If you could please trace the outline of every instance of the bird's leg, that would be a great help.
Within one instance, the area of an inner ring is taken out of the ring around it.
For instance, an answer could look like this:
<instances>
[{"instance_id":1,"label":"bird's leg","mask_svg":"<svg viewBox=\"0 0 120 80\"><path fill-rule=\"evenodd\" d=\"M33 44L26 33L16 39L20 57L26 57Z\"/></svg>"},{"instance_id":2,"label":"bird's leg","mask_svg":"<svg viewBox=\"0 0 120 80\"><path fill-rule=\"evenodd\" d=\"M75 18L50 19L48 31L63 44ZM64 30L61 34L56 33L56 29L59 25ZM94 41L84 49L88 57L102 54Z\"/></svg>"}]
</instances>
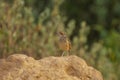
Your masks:
<instances>
[{"instance_id":1,"label":"bird's leg","mask_svg":"<svg viewBox=\"0 0 120 80\"><path fill-rule=\"evenodd\" d=\"M65 52L66 51L63 51L62 56L64 56Z\"/></svg>"}]
</instances>

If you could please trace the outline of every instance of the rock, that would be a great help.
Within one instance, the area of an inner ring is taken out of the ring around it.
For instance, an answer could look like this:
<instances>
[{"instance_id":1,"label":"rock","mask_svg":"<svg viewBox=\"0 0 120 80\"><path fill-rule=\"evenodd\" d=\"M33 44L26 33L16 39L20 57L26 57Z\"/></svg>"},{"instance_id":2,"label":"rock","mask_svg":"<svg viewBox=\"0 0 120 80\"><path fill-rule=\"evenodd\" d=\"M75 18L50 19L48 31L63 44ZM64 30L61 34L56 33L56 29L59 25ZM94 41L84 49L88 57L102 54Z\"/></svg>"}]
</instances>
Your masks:
<instances>
[{"instance_id":1,"label":"rock","mask_svg":"<svg viewBox=\"0 0 120 80\"><path fill-rule=\"evenodd\" d=\"M103 80L101 73L95 69L87 65L85 61L82 59L76 56L72 55L73 56L57 57L49 57L38 60L36 60L31 57L25 56L27 55L19 54L15 54L10 56L6 59L1 59L0 62L0 80Z\"/></svg>"}]
</instances>

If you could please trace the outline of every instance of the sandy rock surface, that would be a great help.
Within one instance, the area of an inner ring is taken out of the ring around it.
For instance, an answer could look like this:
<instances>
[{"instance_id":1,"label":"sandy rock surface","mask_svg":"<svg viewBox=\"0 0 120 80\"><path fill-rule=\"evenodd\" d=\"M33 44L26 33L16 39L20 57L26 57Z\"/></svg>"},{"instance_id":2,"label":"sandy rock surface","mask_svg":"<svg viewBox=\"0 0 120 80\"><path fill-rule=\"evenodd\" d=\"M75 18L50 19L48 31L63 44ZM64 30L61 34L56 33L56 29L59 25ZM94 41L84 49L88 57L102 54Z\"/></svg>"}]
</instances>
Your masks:
<instances>
[{"instance_id":1,"label":"sandy rock surface","mask_svg":"<svg viewBox=\"0 0 120 80\"><path fill-rule=\"evenodd\" d=\"M31 57L25 56L27 55L19 54L14 54L5 59L0 59L0 80L103 80L101 73L95 69L87 65L85 61L79 57L75 56L58 57L48 57L38 60L36 60Z\"/></svg>"}]
</instances>

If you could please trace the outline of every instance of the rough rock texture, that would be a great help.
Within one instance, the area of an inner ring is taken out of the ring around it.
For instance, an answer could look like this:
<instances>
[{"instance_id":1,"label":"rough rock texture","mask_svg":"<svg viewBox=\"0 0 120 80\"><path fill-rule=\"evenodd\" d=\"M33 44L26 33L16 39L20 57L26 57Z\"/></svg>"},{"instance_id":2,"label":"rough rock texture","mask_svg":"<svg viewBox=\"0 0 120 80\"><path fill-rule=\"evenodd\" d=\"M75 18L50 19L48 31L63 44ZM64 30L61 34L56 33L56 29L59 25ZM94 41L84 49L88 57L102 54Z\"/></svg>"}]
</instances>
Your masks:
<instances>
[{"instance_id":1,"label":"rough rock texture","mask_svg":"<svg viewBox=\"0 0 120 80\"><path fill-rule=\"evenodd\" d=\"M49 57L38 60L36 60L32 58L22 54L15 54L10 56L6 59L1 59L0 62L0 80L103 80L101 73L93 68L87 65L85 61L82 59L76 56L59 57Z\"/></svg>"}]
</instances>

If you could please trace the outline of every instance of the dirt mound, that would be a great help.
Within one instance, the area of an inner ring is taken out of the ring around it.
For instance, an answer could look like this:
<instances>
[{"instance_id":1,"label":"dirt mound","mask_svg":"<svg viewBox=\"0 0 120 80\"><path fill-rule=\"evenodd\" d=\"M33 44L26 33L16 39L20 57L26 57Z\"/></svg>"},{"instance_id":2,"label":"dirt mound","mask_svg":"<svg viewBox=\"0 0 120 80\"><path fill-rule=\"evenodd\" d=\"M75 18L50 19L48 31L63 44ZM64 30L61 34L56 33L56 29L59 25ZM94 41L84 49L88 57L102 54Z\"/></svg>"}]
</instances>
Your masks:
<instances>
[{"instance_id":1,"label":"dirt mound","mask_svg":"<svg viewBox=\"0 0 120 80\"><path fill-rule=\"evenodd\" d=\"M86 62L82 59L76 56L60 57L49 57L38 60L36 60L31 57L25 56L27 55L19 54L15 54L10 56L6 59L1 59L0 62L0 80L103 80L102 77L101 73L93 68L89 66L87 66Z\"/></svg>"}]
</instances>

